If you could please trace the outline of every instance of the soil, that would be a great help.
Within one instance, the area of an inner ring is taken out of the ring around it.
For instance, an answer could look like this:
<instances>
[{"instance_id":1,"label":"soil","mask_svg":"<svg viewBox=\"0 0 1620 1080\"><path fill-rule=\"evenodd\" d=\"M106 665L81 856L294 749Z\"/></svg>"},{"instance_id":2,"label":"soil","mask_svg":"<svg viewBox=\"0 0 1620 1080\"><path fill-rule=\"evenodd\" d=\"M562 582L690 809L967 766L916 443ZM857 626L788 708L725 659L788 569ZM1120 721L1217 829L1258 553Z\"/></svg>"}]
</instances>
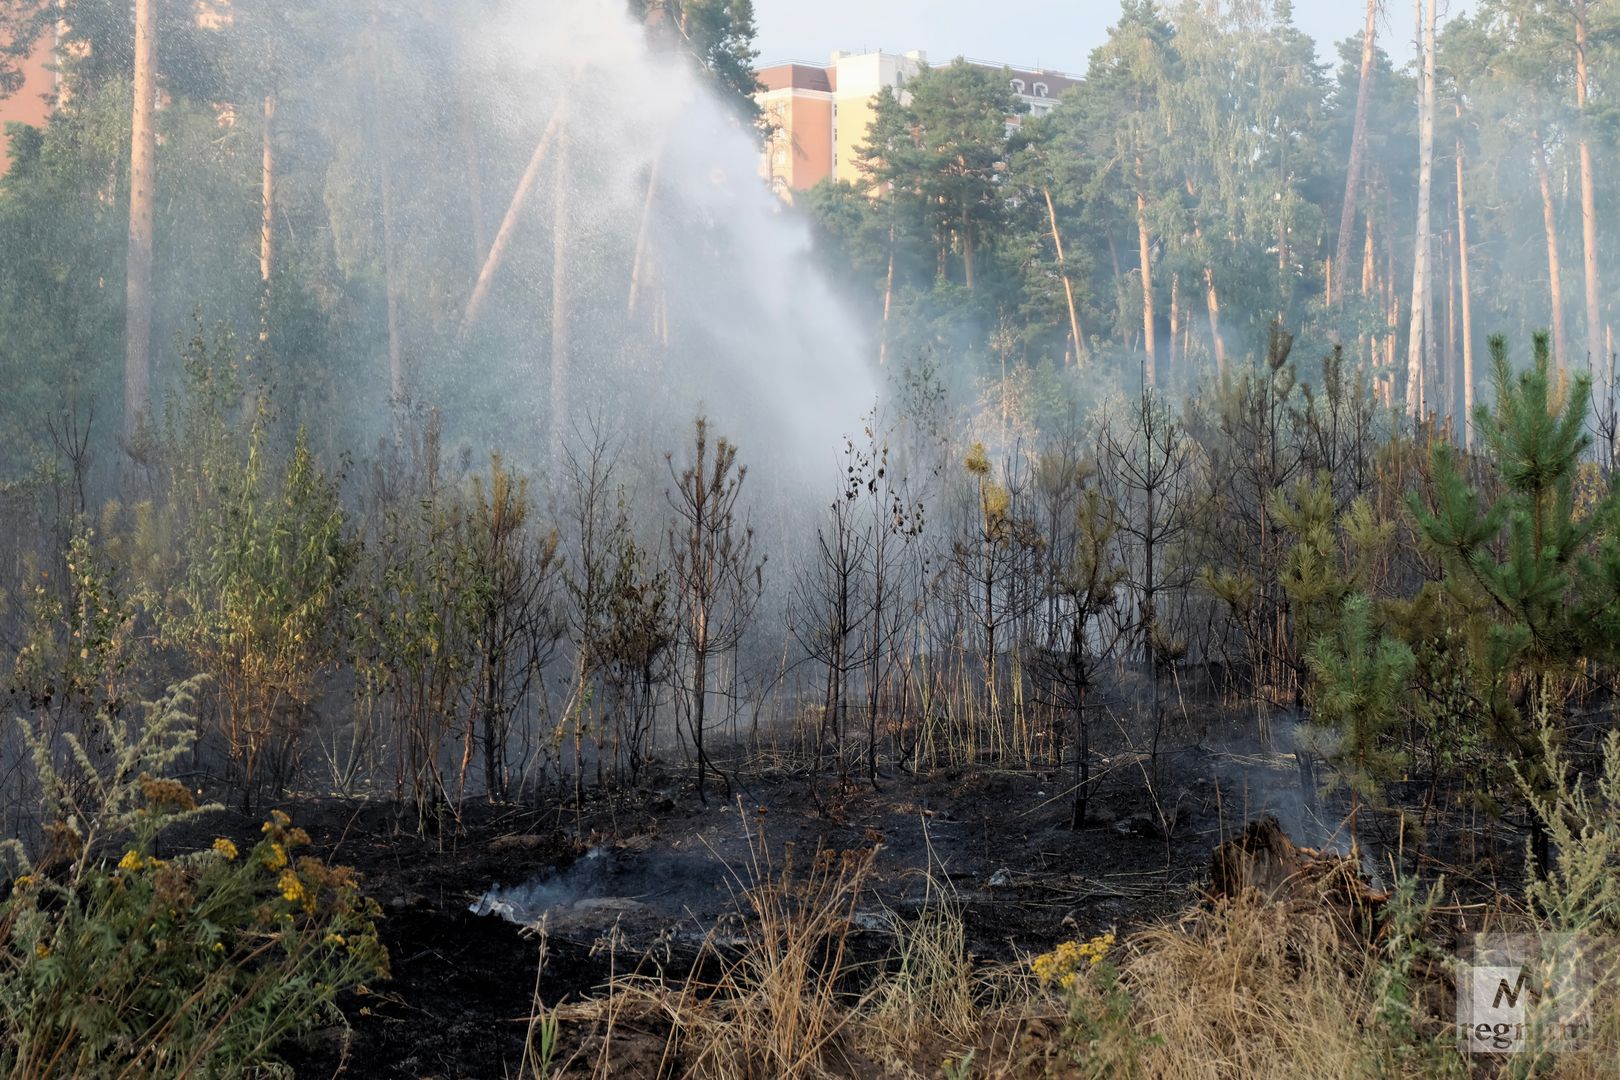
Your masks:
<instances>
[{"instance_id":1,"label":"soil","mask_svg":"<svg viewBox=\"0 0 1620 1080\"><path fill-rule=\"evenodd\" d=\"M867 949L881 955L886 919L916 911L930 888L946 888L961 905L975 963L1006 963L1066 940L1156 920L1195 902L1206 879L1212 850L1261 810L1279 811L1256 791L1297 792L1289 764L1195 747L1162 756L1157 801L1150 796L1142 759L1125 755L1102 761L1086 827L1072 830L1068 775L1049 771L943 770L924 777L892 774L871 785L784 771L741 777L731 802L716 790L704 804L681 776L663 775L645 788L588 801L582 810L468 803L440 837L420 835L388 804L291 797L281 805L312 836L313 853L354 868L385 913L380 932L391 957L392 978L339 1002L348 1021L285 1053L300 1077L453 1078L518 1076L535 993L549 1005L588 996L627 961L663 949L666 966L695 954L694 944L735 910L735 890L755 874L750 837L762 835L773 864L788 851L879 847L869 903L856 922L868 931ZM181 847L208 834L255 839L261 817L223 813L170 840ZM544 946L537 934L485 909L502 897L520 920L548 915ZM600 947L610 936L619 954Z\"/></svg>"}]
</instances>

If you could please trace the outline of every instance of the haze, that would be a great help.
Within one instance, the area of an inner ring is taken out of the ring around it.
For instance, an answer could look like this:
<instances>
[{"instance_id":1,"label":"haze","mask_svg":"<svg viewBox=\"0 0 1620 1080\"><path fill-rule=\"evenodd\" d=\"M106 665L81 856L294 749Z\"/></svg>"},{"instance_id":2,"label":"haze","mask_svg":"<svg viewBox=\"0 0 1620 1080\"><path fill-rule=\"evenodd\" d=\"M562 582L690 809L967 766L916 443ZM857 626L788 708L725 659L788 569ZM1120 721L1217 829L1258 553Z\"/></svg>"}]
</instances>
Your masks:
<instances>
[{"instance_id":1,"label":"haze","mask_svg":"<svg viewBox=\"0 0 1620 1080\"><path fill-rule=\"evenodd\" d=\"M1118 20L1119 0L1009 0L994 5L972 0L826 0L812 5L801 0L755 0L759 51L764 62L798 59L823 62L832 50L860 51L880 49L896 53L921 48L937 61L960 55L1003 63L1084 73L1090 52L1105 40L1108 27ZM1360 32L1364 9L1361 4L1334 0L1302 0L1294 5L1295 23L1318 40L1318 56L1332 57L1332 44ZM1386 6L1379 38L1392 55L1402 62L1413 55L1410 5ZM1441 19L1468 10L1465 0L1442 5Z\"/></svg>"}]
</instances>

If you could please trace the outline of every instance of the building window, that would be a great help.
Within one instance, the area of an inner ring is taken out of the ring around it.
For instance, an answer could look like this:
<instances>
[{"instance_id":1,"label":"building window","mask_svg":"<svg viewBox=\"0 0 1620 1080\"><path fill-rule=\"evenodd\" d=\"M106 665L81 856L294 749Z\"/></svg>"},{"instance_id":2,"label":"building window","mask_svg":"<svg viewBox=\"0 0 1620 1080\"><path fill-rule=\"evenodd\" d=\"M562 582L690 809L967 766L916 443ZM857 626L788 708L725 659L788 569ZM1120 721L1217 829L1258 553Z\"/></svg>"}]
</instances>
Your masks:
<instances>
[{"instance_id":1,"label":"building window","mask_svg":"<svg viewBox=\"0 0 1620 1080\"><path fill-rule=\"evenodd\" d=\"M1016 94L1025 95L1025 84L1024 80L1015 78L1011 80L1011 87Z\"/></svg>"}]
</instances>

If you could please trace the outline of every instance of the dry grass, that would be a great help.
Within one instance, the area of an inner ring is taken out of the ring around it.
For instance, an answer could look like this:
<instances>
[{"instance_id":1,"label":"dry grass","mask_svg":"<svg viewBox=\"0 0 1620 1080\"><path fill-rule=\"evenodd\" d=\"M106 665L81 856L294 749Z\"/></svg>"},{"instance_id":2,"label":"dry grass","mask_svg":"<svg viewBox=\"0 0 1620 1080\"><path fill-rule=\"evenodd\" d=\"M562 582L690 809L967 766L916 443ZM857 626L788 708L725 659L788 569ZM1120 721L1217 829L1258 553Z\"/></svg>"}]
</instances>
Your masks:
<instances>
[{"instance_id":1,"label":"dry grass","mask_svg":"<svg viewBox=\"0 0 1620 1080\"><path fill-rule=\"evenodd\" d=\"M604 1031L596 1073L605 1075L616 1066L608 1061L617 1035L660 1033L664 1042L654 1072L660 1076L811 1078L849 1073L851 1062L845 1031L862 1006L861 994L848 986L848 947L855 913L877 849L819 850L802 866L790 844L777 865L760 830L750 833L750 864L734 872L736 895L743 915L731 940L712 930L702 944L693 975L673 989L661 976L636 973L613 978L602 998L563 1009L561 1016L572 1022L591 1021Z\"/></svg>"},{"instance_id":2,"label":"dry grass","mask_svg":"<svg viewBox=\"0 0 1620 1080\"><path fill-rule=\"evenodd\" d=\"M1140 930L1117 944L1094 938L1071 980L1043 986L1027 963L991 969L974 964L956 897L931 878L920 914L908 920L890 914L894 938L886 963L857 963L851 956L852 929L875 862L876 848L817 852L802 865L789 845L777 863L756 828L747 865L734 870L736 897L744 916L729 939L711 931L692 976L678 983L641 972L615 975L599 998L538 1014L530 1045L555 1047L557 1023L585 1042L557 1072L612 1076L702 1077L723 1080L819 1080L830 1077L1139 1077L1160 1080L1335 1080L1368 1077L1414 1080L1536 1075L1563 1080L1620 1080L1620 999L1602 998L1593 1050L1540 1060L1464 1058L1452 1042L1446 939L1431 944L1435 900L1396 891L1374 937L1347 926L1334 904L1310 905L1294 894L1281 902L1253 892L1190 910L1177 920Z\"/></svg>"},{"instance_id":3,"label":"dry grass","mask_svg":"<svg viewBox=\"0 0 1620 1080\"><path fill-rule=\"evenodd\" d=\"M1358 1075L1368 1060L1367 1036L1351 1018L1372 1014L1374 993L1370 957L1351 953L1331 919L1306 917L1281 904L1243 901L1192 915L1180 924L1154 927L1135 935L1127 944L1120 974L1133 1003L1132 1025L1155 1038L1142 1048L1142 1074L1173 1080L1286 1076L1301 1080L1323 1080Z\"/></svg>"}]
</instances>

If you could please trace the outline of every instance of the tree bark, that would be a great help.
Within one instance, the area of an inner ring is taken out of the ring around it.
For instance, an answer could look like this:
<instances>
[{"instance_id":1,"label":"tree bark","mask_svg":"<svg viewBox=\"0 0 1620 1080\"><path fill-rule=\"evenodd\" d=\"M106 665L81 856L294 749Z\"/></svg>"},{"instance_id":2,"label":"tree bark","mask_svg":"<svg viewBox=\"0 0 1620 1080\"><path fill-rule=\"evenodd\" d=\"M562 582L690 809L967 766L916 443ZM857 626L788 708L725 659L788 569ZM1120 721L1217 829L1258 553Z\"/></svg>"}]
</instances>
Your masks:
<instances>
[{"instance_id":1,"label":"tree bark","mask_svg":"<svg viewBox=\"0 0 1620 1080\"><path fill-rule=\"evenodd\" d=\"M1599 387L1604 353L1600 300L1595 201L1595 187L1590 138L1585 126L1588 91L1587 47L1588 43L1587 0L1574 0L1577 74L1576 84L1577 104L1581 126L1579 145L1585 281L1585 299L1588 351L1588 366L1594 388Z\"/></svg>"},{"instance_id":2,"label":"tree bark","mask_svg":"<svg viewBox=\"0 0 1620 1080\"><path fill-rule=\"evenodd\" d=\"M1361 62L1354 123L1334 265L1336 271L1330 291L1330 303L1335 309L1342 305L1350 256L1351 235L1354 228L1361 174L1365 152L1367 117L1375 51L1378 0L1367 0Z\"/></svg>"},{"instance_id":3,"label":"tree bark","mask_svg":"<svg viewBox=\"0 0 1620 1080\"><path fill-rule=\"evenodd\" d=\"M1172 272L1170 295L1168 350L1165 377L1167 385L1173 384L1177 377L1180 361L1178 354L1178 339L1181 322L1179 272Z\"/></svg>"},{"instance_id":4,"label":"tree bark","mask_svg":"<svg viewBox=\"0 0 1620 1080\"><path fill-rule=\"evenodd\" d=\"M971 217L968 211L963 211L962 231L964 282L966 286L970 291L974 290L976 281L975 268L975 257Z\"/></svg>"},{"instance_id":5,"label":"tree bark","mask_svg":"<svg viewBox=\"0 0 1620 1080\"><path fill-rule=\"evenodd\" d=\"M261 187L260 268L262 282L268 287L273 269L274 243L274 197L275 191L274 120L277 109L277 100L273 95L264 97L263 104Z\"/></svg>"},{"instance_id":6,"label":"tree bark","mask_svg":"<svg viewBox=\"0 0 1620 1080\"><path fill-rule=\"evenodd\" d=\"M569 280L569 200L570 188L568 135L565 129L558 134L556 181L554 198L550 377L550 460L553 477L560 481L565 427L570 414L570 377L571 355Z\"/></svg>"},{"instance_id":7,"label":"tree bark","mask_svg":"<svg viewBox=\"0 0 1620 1080\"><path fill-rule=\"evenodd\" d=\"M488 247L486 225L482 194L482 177L480 157L470 98L466 90L458 90L456 121L465 169L470 223L471 258L470 265L476 280Z\"/></svg>"},{"instance_id":8,"label":"tree bark","mask_svg":"<svg viewBox=\"0 0 1620 1080\"><path fill-rule=\"evenodd\" d=\"M515 223L522 211L532 190L553 141L557 136L566 104L566 98L559 102L541 136L515 191L492 245L484 261L465 311L460 332L464 339L480 315L495 275L499 270L511 241Z\"/></svg>"},{"instance_id":9,"label":"tree bark","mask_svg":"<svg viewBox=\"0 0 1620 1080\"><path fill-rule=\"evenodd\" d=\"M1085 353L1084 339L1081 334L1071 280L1067 270L1065 254L1056 216L1054 204L1048 187L1043 187L1043 193L1048 211L1051 230L1058 261L1059 268L1065 291L1076 363L1081 363ZM885 318L887 318L888 304L886 293L885 306ZM892 230L891 232L891 279L892 277Z\"/></svg>"},{"instance_id":10,"label":"tree bark","mask_svg":"<svg viewBox=\"0 0 1620 1080\"><path fill-rule=\"evenodd\" d=\"M1213 270L1211 265L1205 264L1204 271L1206 298L1212 343L1218 372L1225 374L1227 360L1224 339L1220 326L1220 308L1217 291L1213 279Z\"/></svg>"},{"instance_id":11,"label":"tree bark","mask_svg":"<svg viewBox=\"0 0 1620 1080\"><path fill-rule=\"evenodd\" d=\"M1151 249L1141 158L1137 157L1135 166L1137 185L1136 189L1139 253L1143 299L1144 350L1146 355L1145 368L1145 379L1147 386L1157 385L1156 362L1156 346L1151 261Z\"/></svg>"},{"instance_id":12,"label":"tree bark","mask_svg":"<svg viewBox=\"0 0 1620 1080\"><path fill-rule=\"evenodd\" d=\"M398 251L392 173L385 146L379 164L383 227L384 262L386 297L388 348L388 363L391 409L397 414L405 398L400 321L401 295L398 264Z\"/></svg>"},{"instance_id":13,"label":"tree bark","mask_svg":"<svg viewBox=\"0 0 1620 1080\"><path fill-rule=\"evenodd\" d=\"M882 321L880 331L880 344L878 360L880 367L886 366L888 343L889 322L891 313L895 264L895 225L892 220L888 232L888 254L883 303Z\"/></svg>"},{"instance_id":14,"label":"tree bark","mask_svg":"<svg viewBox=\"0 0 1620 1080\"><path fill-rule=\"evenodd\" d=\"M1538 129L1531 132L1532 146L1542 203L1544 229L1546 238L1549 273L1549 283L1555 362L1560 373L1565 373L1567 362L1567 343L1563 311L1563 297L1561 279L1561 263L1558 249L1556 220L1550 171L1542 138Z\"/></svg>"},{"instance_id":15,"label":"tree bark","mask_svg":"<svg viewBox=\"0 0 1620 1080\"><path fill-rule=\"evenodd\" d=\"M1420 167L1417 218L1414 241L1414 263L1411 318L1409 334L1406 403L1408 414L1414 420L1420 419L1426 407L1425 392L1432 348L1430 337L1432 284L1431 265L1432 248L1430 215L1432 195L1434 120L1435 42L1435 0L1415 0L1422 53L1419 86Z\"/></svg>"},{"instance_id":16,"label":"tree bark","mask_svg":"<svg viewBox=\"0 0 1620 1080\"><path fill-rule=\"evenodd\" d=\"M155 194L156 0L135 0L135 24L129 221L126 269L126 331L124 433L126 454L133 455L142 421L151 409L151 368L152 280Z\"/></svg>"},{"instance_id":17,"label":"tree bark","mask_svg":"<svg viewBox=\"0 0 1620 1080\"><path fill-rule=\"evenodd\" d=\"M633 314L636 310L642 289L644 270L648 257L647 250L650 234L653 207L657 189L658 175L663 155L661 151L654 159L650 167L646 193L643 204L633 259L632 273L627 303L627 312Z\"/></svg>"},{"instance_id":18,"label":"tree bark","mask_svg":"<svg viewBox=\"0 0 1620 1080\"><path fill-rule=\"evenodd\" d=\"M1464 144L1459 130L1456 145L1456 174L1458 225L1458 237L1462 365L1461 387L1462 415L1460 419L1464 447L1472 450L1473 442L1472 418L1474 406L1474 388L1468 232L1464 179ZM1460 129L1461 109L1459 100L1456 109Z\"/></svg>"},{"instance_id":19,"label":"tree bark","mask_svg":"<svg viewBox=\"0 0 1620 1080\"><path fill-rule=\"evenodd\" d=\"M372 130L377 162L381 208L389 383L389 401L393 434L396 444L401 438L400 413L405 397L400 317L401 301L393 182L388 139L379 136L375 121ZM380 114L384 99L384 91L381 60L381 44L377 31L377 14L373 11L373 22L371 68L374 102Z\"/></svg>"}]
</instances>

